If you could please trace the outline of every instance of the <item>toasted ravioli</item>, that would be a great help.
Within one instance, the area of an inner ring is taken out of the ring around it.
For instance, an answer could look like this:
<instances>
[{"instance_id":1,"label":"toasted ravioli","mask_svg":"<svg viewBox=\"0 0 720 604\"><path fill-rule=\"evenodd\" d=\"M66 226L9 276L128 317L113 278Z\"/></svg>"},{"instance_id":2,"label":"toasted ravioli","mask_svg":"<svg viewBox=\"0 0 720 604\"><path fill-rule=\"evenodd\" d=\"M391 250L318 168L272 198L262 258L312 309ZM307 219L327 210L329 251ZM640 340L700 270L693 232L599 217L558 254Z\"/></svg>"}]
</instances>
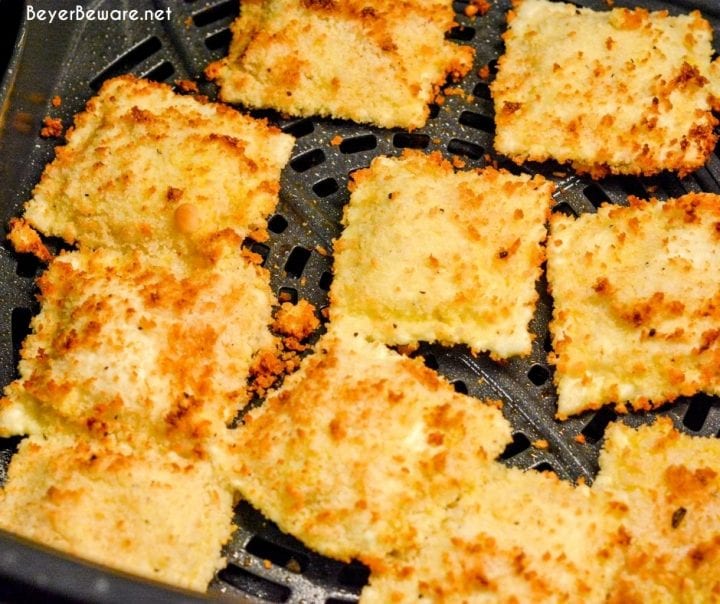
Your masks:
<instances>
[{"instance_id":1,"label":"toasted ravioli","mask_svg":"<svg viewBox=\"0 0 720 604\"><path fill-rule=\"evenodd\" d=\"M373 123L383 127L417 128L424 125L429 115L428 106L449 74L463 76L472 66L473 51L470 47L455 45L444 37L455 21L450 0L416 0L399 4L390 0L242 0L240 16L231 27L233 36L228 57L210 65L205 73L220 84L220 99L253 107L270 107L297 116L321 115Z\"/></svg>"},{"instance_id":2,"label":"toasted ravioli","mask_svg":"<svg viewBox=\"0 0 720 604\"><path fill-rule=\"evenodd\" d=\"M605 515L596 495L585 486L574 487L551 473L525 472L496 463L474 476L476 485L447 509L445 519L429 533L421 548L410 555L392 562L371 575L369 585L362 593L361 600L364 604L391 602L482 603L495 604L499 602L564 602L603 603L620 561L617 549L617 523L613 517Z\"/></svg>"},{"instance_id":3,"label":"toasted ravioli","mask_svg":"<svg viewBox=\"0 0 720 604\"><path fill-rule=\"evenodd\" d=\"M10 465L6 484L0 492L0 528L99 564L186 588L204 592L216 570L225 566L220 549L232 534L233 496L229 488L217 479L209 462L196 459L191 461L148 445L141 452L97 440L91 441L67 435L57 435L49 438L31 437L22 442Z\"/></svg>"},{"instance_id":4,"label":"toasted ravioli","mask_svg":"<svg viewBox=\"0 0 720 604\"><path fill-rule=\"evenodd\" d=\"M596 214L583 214L577 219L559 214L552 215L548 251L547 278L554 300L553 320L550 325L554 350L555 380L558 390L558 414L560 418L615 402L619 411L624 411L626 403L637 409L646 409L699 392L720 394L720 378L717 371L720 361L720 254L720 196L709 194L691 194L664 202L632 199L630 208L604 204Z\"/></svg>"},{"instance_id":5,"label":"toasted ravioli","mask_svg":"<svg viewBox=\"0 0 720 604\"><path fill-rule=\"evenodd\" d=\"M425 526L433 523L467 486L479 476L510 440L510 427L497 407L455 392L451 385L417 360L405 357L379 344L346 334L341 337L333 330L319 341L316 353L304 360L299 371L288 378L280 390L269 396L262 406L248 414L237 435L237 461L232 470L234 483L243 497L282 528L322 554L347 561L356 557L372 567L383 566L388 558L420 544Z\"/></svg>"},{"instance_id":6,"label":"toasted ravioli","mask_svg":"<svg viewBox=\"0 0 720 604\"><path fill-rule=\"evenodd\" d=\"M399 158L377 157L369 168L353 174L352 193L343 218L345 229L335 246L335 261L330 310L332 320L352 323L356 330L381 343L402 345L420 341L438 341L444 344L466 344L476 351L490 351L495 358L530 353L532 336L527 328L538 300L535 285L543 261L547 219L554 185L540 177L517 176L490 168L479 171L456 171L436 153L428 156L417 152Z\"/></svg>"},{"instance_id":7,"label":"toasted ravioli","mask_svg":"<svg viewBox=\"0 0 720 604\"><path fill-rule=\"evenodd\" d=\"M244 116L225 106L201 102L192 97L176 95L165 85L122 76L105 83L96 97L90 100L85 111L77 116L65 146L58 148L55 160L48 165L25 208L25 220L44 234L89 247L142 248L155 254L167 248L185 251L195 248L208 235L229 228L242 235L262 225L277 203L280 171L289 158L294 139L263 121Z\"/></svg>"},{"instance_id":8,"label":"toasted ravioli","mask_svg":"<svg viewBox=\"0 0 720 604\"><path fill-rule=\"evenodd\" d=\"M131 441L139 434L168 442L179 451L196 450L208 439L219 434L247 401L246 382L254 353L274 344L269 329L272 299L265 270L244 261L237 236L227 233L229 242L219 236L208 248L204 261L193 265L173 255L149 259L145 254L103 250L66 252L56 258L39 281L42 308L31 324L32 332L22 346L18 379L9 385L0 404L0 431L2 435L86 430L100 437L108 432Z\"/></svg>"},{"instance_id":9,"label":"toasted ravioli","mask_svg":"<svg viewBox=\"0 0 720 604\"><path fill-rule=\"evenodd\" d=\"M663 604L717 602L720 595L720 474L720 439L693 437L674 431L671 420L664 418L636 430L619 423L611 425L606 432L604 447L600 457L600 470L592 490L608 495L616 512L622 513L622 529L626 536L624 565L608 601L613 603L648 602Z\"/></svg>"},{"instance_id":10,"label":"toasted ravioli","mask_svg":"<svg viewBox=\"0 0 720 604\"><path fill-rule=\"evenodd\" d=\"M541 0L516 0L508 16L508 31L504 34L505 54L499 59L497 76L491 87L496 116L495 149L519 163L552 159L571 164L577 170L599 177L608 173L651 175L667 169L684 175L702 166L713 150L718 136L712 131L717 122L710 110L720 108L718 62L712 63L712 27L698 12L674 17L662 12L621 8L599 12L564 3Z\"/></svg>"}]
</instances>

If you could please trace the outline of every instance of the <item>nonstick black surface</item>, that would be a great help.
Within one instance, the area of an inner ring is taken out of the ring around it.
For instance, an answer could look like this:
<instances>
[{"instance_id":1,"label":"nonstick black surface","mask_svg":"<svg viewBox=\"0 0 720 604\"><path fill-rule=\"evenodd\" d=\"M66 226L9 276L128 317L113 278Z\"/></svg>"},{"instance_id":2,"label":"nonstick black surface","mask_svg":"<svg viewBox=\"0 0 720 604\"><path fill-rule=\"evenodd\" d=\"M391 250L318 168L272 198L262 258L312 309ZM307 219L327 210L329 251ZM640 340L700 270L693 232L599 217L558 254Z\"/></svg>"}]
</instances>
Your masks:
<instances>
[{"instance_id":1,"label":"nonstick black surface","mask_svg":"<svg viewBox=\"0 0 720 604\"><path fill-rule=\"evenodd\" d=\"M106 8L171 9L171 20L151 22L24 22L24 4L16 0L0 0L0 68L4 69L0 117L0 217L3 225L20 211L57 143L37 136L44 116L60 117L65 126L106 78L128 72L160 81L197 80L203 92L213 98L217 91L201 77L205 65L226 53L230 37L228 26L239 10L238 0L128 0L124 2L57 0L51 8ZM405 148L441 151L446 157L459 156L470 168L486 165L488 156L512 171L520 170L493 154L493 112L488 87L476 72L487 63L491 68L502 51L501 33L509 0L496 0L489 14L472 20L463 15L464 3L455 2L459 25L449 37L477 48L475 68L459 85L473 100L451 95L441 107L435 107L427 126L411 133L324 119L285 119L273 112L258 112L298 138L291 161L282 174L281 202L269 222L270 240L253 248L265 258L275 291L326 306L333 259L317 252L318 245L328 250L340 231L339 219L348 197L348 175L381 154L397 155ZM514 429L514 440L502 456L506 463L525 468L552 470L565 479L593 478L605 426L617 416L609 408L558 423L554 418L556 397L546 356L549 346L547 326L552 304L543 281L537 284L541 299L531 328L537 335L531 356L497 365L486 356L473 357L466 348L423 345L419 351L427 364L449 378L458 390L479 397L499 398ZM368 577L361 564L344 565L318 556L279 530L243 502L236 509L237 533L227 549L229 564L211 585L210 596L276 602L354 602ZM190 601L194 598L33 549L21 541L0 535L0 600L59 599L66 601ZM706 167L683 179L667 174L648 179L612 177L596 182L554 165L527 165L522 171L538 172L558 182L555 211L592 213L603 200L624 205L627 194L668 198L695 191L720 192L720 159L714 153ZM31 258L15 255L5 243L0 249L0 380L4 386L15 377L19 346L36 309L34 281L42 267ZM677 427L691 434L717 435L720 430L720 400L700 394L657 412L630 415L624 420L636 426L658 415L669 415ZM711 22L720 40L720 8L713 0L668 2L649 0L637 4L678 14L698 7ZM18 439L0 440L0 483ZM600 9L607 7L603 0L583 0L575 4ZM49 104L55 94L64 100L58 109ZM329 143L337 134L344 140L338 147ZM546 440L548 448L532 446L537 440ZM617 1L618 7L635 4ZM575 442L583 434L586 444Z\"/></svg>"}]
</instances>

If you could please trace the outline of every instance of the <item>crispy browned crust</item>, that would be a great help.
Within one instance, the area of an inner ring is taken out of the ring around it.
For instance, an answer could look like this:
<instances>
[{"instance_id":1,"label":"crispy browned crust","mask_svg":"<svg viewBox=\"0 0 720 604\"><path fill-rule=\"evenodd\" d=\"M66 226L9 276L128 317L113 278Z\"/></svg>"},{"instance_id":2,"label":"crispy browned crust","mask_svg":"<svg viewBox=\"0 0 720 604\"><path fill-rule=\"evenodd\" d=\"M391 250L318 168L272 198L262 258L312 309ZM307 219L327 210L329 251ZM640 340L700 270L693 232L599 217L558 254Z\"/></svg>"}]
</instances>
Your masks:
<instances>
[{"instance_id":1,"label":"crispy browned crust","mask_svg":"<svg viewBox=\"0 0 720 604\"><path fill-rule=\"evenodd\" d=\"M667 169L684 176L704 165L715 146L717 120L710 111L717 106L717 90L720 83L712 57L712 28L699 12L673 17L664 12L621 8L600 12L545 0L518 0L508 14L508 29L504 35L506 51L499 61L497 78L491 85L496 117L495 149L517 162L554 160L572 165L575 170L599 178L611 173L651 175Z\"/></svg>"},{"instance_id":2,"label":"crispy browned crust","mask_svg":"<svg viewBox=\"0 0 720 604\"><path fill-rule=\"evenodd\" d=\"M720 467L720 440L716 438L698 438L677 432L668 418L660 418L652 425L643 426L636 430L619 423L611 425L606 432L606 440L600 459L600 471L592 489L609 499L609 513L621 518L623 565L608 599L613 604L652 602L672 603L681 602L717 602L720 597L720 577L717 571L720 560Z\"/></svg>"},{"instance_id":3,"label":"crispy browned crust","mask_svg":"<svg viewBox=\"0 0 720 604\"><path fill-rule=\"evenodd\" d=\"M104 83L97 95L88 101L85 111L76 116L74 126L67 133L67 144L57 148L55 160L47 165L25 208L25 220L43 234L61 237L69 242L90 247L141 248L154 253L169 249L187 253L201 246L204 239L228 227L243 236L265 225L266 217L277 204L280 171L288 160L294 139L263 121L244 116L224 105L200 101L193 97L175 94L169 86L128 76L120 76Z\"/></svg>"},{"instance_id":4,"label":"crispy browned crust","mask_svg":"<svg viewBox=\"0 0 720 604\"><path fill-rule=\"evenodd\" d=\"M151 259L140 253L125 253L102 250L65 253L56 258L39 280L41 310L32 323L32 333L24 342L21 353L20 378L7 387L0 409L1 434L88 432L98 437L111 434L130 442L148 437L186 454L203 456L211 439L221 437L227 424L247 401L246 382L255 353L274 345L269 329L272 299L264 269L248 265L239 253L240 239L231 233L223 246L217 241L206 246L211 255L200 265L170 257Z\"/></svg>"},{"instance_id":5,"label":"crispy browned crust","mask_svg":"<svg viewBox=\"0 0 720 604\"><path fill-rule=\"evenodd\" d=\"M217 570L225 566L220 548L232 535L232 491L217 476L210 462L195 459L191 461L173 454L150 442L135 450L110 439L105 440L58 435L51 437L30 437L21 444L9 467L7 481L0 493L0 527L59 550L114 568L159 581L203 592Z\"/></svg>"},{"instance_id":6,"label":"crispy browned crust","mask_svg":"<svg viewBox=\"0 0 720 604\"><path fill-rule=\"evenodd\" d=\"M399 126L412 129L424 125L429 114L428 106L448 76L459 77L468 72L472 65L473 49L446 41L443 34L453 26L454 17L451 2L444 0L397 2L388 0L249 0L242 3L240 16L232 26L233 37L228 57L207 66L206 75L220 84L222 100L252 107L271 107L292 115L320 115L374 123L383 127Z\"/></svg>"},{"instance_id":7,"label":"crispy browned crust","mask_svg":"<svg viewBox=\"0 0 720 604\"><path fill-rule=\"evenodd\" d=\"M237 488L243 496L269 518L319 552L345 560L357 557L370 562L417 545L423 537L416 525L429 522L501 451L510 439L509 426L497 408L455 392L451 385L417 360L404 357L378 344L373 344L351 334L332 331L318 341L315 354L305 358L299 370L287 379L280 390L270 395L262 406L246 415L237 435L237 457L233 470Z\"/></svg>"},{"instance_id":8,"label":"crispy browned crust","mask_svg":"<svg viewBox=\"0 0 720 604\"><path fill-rule=\"evenodd\" d=\"M712 276L720 272L720 196L703 192L665 201L632 199L630 208L604 204L596 214L585 214L576 219L554 213L548 245L548 282L554 298L553 320L550 325L554 351L550 359L556 366L555 378L559 397L559 418L614 402L618 411L626 412L628 405L643 411L699 392L720 393L720 381L717 370L720 365L720 286Z\"/></svg>"},{"instance_id":9,"label":"crispy browned crust","mask_svg":"<svg viewBox=\"0 0 720 604\"><path fill-rule=\"evenodd\" d=\"M344 231L334 245L335 259L330 311L331 320L353 323L353 329L387 345L406 345L422 341L437 341L447 344L467 344L476 352L488 350L497 359L530 352L533 337L528 328L538 296L535 285L544 256L545 223L549 214L554 185L542 177L517 176L490 167L479 170L457 171L437 153L405 152L401 158L377 157L368 168L353 173L350 203L344 208Z\"/></svg>"}]
</instances>

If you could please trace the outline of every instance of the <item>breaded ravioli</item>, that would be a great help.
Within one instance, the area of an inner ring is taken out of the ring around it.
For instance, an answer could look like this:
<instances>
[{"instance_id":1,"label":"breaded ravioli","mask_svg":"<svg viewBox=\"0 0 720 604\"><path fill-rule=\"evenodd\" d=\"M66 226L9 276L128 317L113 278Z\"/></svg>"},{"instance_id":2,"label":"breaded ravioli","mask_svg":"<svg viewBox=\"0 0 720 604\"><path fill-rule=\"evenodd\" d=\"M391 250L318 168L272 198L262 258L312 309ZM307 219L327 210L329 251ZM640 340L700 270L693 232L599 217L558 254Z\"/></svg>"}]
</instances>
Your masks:
<instances>
[{"instance_id":1,"label":"breaded ravioli","mask_svg":"<svg viewBox=\"0 0 720 604\"><path fill-rule=\"evenodd\" d=\"M612 603L647 602L662 604L717 602L720 598L720 470L720 439L694 437L675 431L670 420L665 418L635 430L618 422L611 425L605 433L605 443L600 458L600 471L592 489L609 497L615 513L622 515L622 530L625 535L625 561L608 601Z\"/></svg>"},{"instance_id":2,"label":"breaded ravioli","mask_svg":"<svg viewBox=\"0 0 720 604\"><path fill-rule=\"evenodd\" d=\"M141 248L154 253L167 249L192 250L208 235L229 228L244 236L253 229L264 226L267 215L273 211L278 199L280 171L289 157L295 139L262 121L242 115L227 106L199 101L192 97L174 94L169 86L122 75L106 82L76 118L74 128L67 134L67 145L58 148L56 158L48 165L25 208L25 218L29 224L46 235L58 236L86 247Z\"/></svg>"},{"instance_id":3,"label":"breaded ravioli","mask_svg":"<svg viewBox=\"0 0 720 604\"><path fill-rule=\"evenodd\" d=\"M386 127L418 128L424 125L429 115L428 106L449 74L458 77L468 72L472 65L473 49L446 41L445 34L455 23L450 0L415 0L400 3L389 0L242 0L240 16L231 27L233 36L228 57L210 65L205 73L220 84L220 99L253 107L271 107L291 115L341 118Z\"/></svg>"},{"instance_id":4,"label":"breaded ravioli","mask_svg":"<svg viewBox=\"0 0 720 604\"><path fill-rule=\"evenodd\" d=\"M606 516L597 496L584 485L575 487L552 474L510 468L496 463L476 473L474 486L446 510L444 521L427 533L421 547L410 555L392 561L372 574L361 596L362 604L393 602L400 603L426 602L439 604L535 602L552 603L566 602L603 604L620 561L616 545L618 534L617 521L611 516Z\"/></svg>"},{"instance_id":5,"label":"breaded ravioli","mask_svg":"<svg viewBox=\"0 0 720 604\"><path fill-rule=\"evenodd\" d=\"M89 440L68 435L56 435L49 438L33 436L22 442L9 467L7 480L0 492L0 528L88 560L148 578L203 592L216 571L225 565L220 549L232 534L233 492L215 474L210 462L197 458L188 460L148 443L140 450L98 439Z\"/></svg>"},{"instance_id":6,"label":"breaded ravioli","mask_svg":"<svg viewBox=\"0 0 720 604\"><path fill-rule=\"evenodd\" d=\"M539 176L516 176L492 168L457 172L440 155L411 152L400 158L377 157L369 168L353 174L352 194L343 216L344 231L335 244L334 280L331 289L331 319L352 323L357 331L377 341L392 345L404 345L419 341L438 341L444 344L466 344L476 351L488 351L497 358L530 353L532 337L528 327L537 300L536 283L544 257L543 243L554 185Z\"/></svg>"},{"instance_id":7,"label":"breaded ravioli","mask_svg":"<svg viewBox=\"0 0 720 604\"><path fill-rule=\"evenodd\" d=\"M333 329L318 342L316 353L304 359L300 369L259 407L246 415L244 425L237 430L237 460L231 471L240 494L270 519L320 553L347 561L354 557L377 569L402 552L420 546L426 526L432 525L468 486L476 480L510 440L510 427L497 407L455 392L451 385L417 359L407 358L386 347Z\"/></svg>"},{"instance_id":8,"label":"breaded ravioli","mask_svg":"<svg viewBox=\"0 0 720 604\"><path fill-rule=\"evenodd\" d=\"M583 214L577 219L560 214L552 215L548 249L547 278L555 304L550 329L555 353L550 357L556 367L555 380L558 390L558 417L562 418L614 402L618 411L625 411L626 403L637 409L647 409L700 392L720 394L720 278L720 196L708 193L687 195L666 201L631 199L630 208L604 204L596 214Z\"/></svg>"},{"instance_id":9,"label":"breaded ravioli","mask_svg":"<svg viewBox=\"0 0 720 604\"><path fill-rule=\"evenodd\" d=\"M223 432L226 424L247 401L246 382L254 354L274 344L270 332L272 296L265 270L247 262L241 253L239 236L226 231L207 243L204 256L191 262L171 254L151 258L140 252L121 252L114 250L81 250L59 254L39 280L41 309L31 324L32 332L22 345L18 379L9 385L0 404L0 435L88 431L99 437L110 433L131 443L138 435L149 435L183 452L204 449L209 439Z\"/></svg>"},{"instance_id":10,"label":"breaded ravioli","mask_svg":"<svg viewBox=\"0 0 720 604\"><path fill-rule=\"evenodd\" d=\"M688 15L670 16L665 12L620 8L599 12L569 4L545 0L515 0L508 16L508 31L504 34L505 54L499 59L497 77L491 85L496 117L495 149L519 163L552 159L571 164L577 170L599 178L609 173L649 175L668 169L683 175L702 167L715 147L717 136L713 129L717 122L711 111L720 109L720 64L711 62L713 53L711 25L696 11Z\"/></svg>"}]
</instances>

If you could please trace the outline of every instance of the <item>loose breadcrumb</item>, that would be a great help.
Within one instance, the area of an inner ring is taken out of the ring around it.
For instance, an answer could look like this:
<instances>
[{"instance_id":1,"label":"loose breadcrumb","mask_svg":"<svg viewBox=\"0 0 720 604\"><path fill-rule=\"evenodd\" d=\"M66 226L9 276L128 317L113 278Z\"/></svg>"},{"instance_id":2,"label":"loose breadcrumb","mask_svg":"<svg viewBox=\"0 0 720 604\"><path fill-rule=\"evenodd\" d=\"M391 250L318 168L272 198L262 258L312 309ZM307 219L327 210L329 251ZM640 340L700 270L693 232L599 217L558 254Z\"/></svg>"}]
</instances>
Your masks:
<instances>
[{"instance_id":1,"label":"loose breadcrumb","mask_svg":"<svg viewBox=\"0 0 720 604\"><path fill-rule=\"evenodd\" d=\"M545 0L515 0L508 16L508 31L504 34L505 54L499 59L497 76L491 86L496 116L495 149L518 163L551 159L570 164L578 171L601 177L608 173L651 175L667 169L684 175L702 166L714 149L718 136L713 130L717 122L711 111L720 109L718 62L713 63L712 28L697 10L688 15L669 16L667 12L648 12L645 8L596 11L564 3Z\"/></svg>"},{"instance_id":2,"label":"loose breadcrumb","mask_svg":"<svg viewBox=\"0 0 720 604\"><path fill-rule=\"evenodd\" d=\"M402 345L420 341L437 341L447 344L467 343L474 351L488 350L497 358L529 353L533 337L527 329L538 297L535 286L544 257L545 224L552 199L553 184L540 177L518 176L493 169L458 172L437 153L406 152L401 158L377 157L368 168L352 174L351 198L343 213L344 232L335 243L334 277L330 292L330 320L348 322L352 330L389 345Z\"/></svg>"},{"instance_id":3,"label":"loose breadcrumb","mask_svg":"<svg viewBox=\"0 0 720 604\"><path fill-rule=\"evenodd\" d=\"M257 398L263 398L271 388L277 387L286 376L291 374L299 367L302 354L308 349L308 344L304 342L316 332L320 324L315 307L306 300L302 299L296 303L288 302L282 302L275 315L271 328L274 333L280 336L275 347L265 350L256 357L250 369L249 391Z\"/></svg>"},{"instance_id":4,"label":"loose breadcrumb","mask_svg":"<svg viewBox=\"0 0 720 604\"><path fill-rule=\"evenodd\" d=\"M58 138L62 136L64 130L62 122L59 118L55 118L48 116L44 117L42 122L43 126L40 131L40 136L44 138Z\"/></svg>"},{"instance_id":5,"label":"loose breadcrumb","mask_svg":"<svg viewBox=\"0 0 720 604\"><path fill-rule=\"evenodd\" d=\"M10 228L7 237L15 250L20 253L31 253L43 262L49 262L53 256L46 246L37 232L25 220L18 218L12 218L9 224Z\"/></svg>"},{"instance_id":6,"label":"loose breadcrumb","mask_svg":"<svg viewBox=\"0 0 720 604\"><path fill-rule=\"evenodd\" d=\"M299 340L303 340L315 331L319 326L320 322L316 315L316 310L314 306L306 300L302 299L295 304L286 302L282 304L275 317L273 325L273 330L285 336L291 336Z\"/></svg>"},{"instance_id":7,"label":"loose breadcrumb","mask_svg":"<svg viewBox=\"0 0 720 604\"><path fill-rule=\"evenodd\" d=\"M220 98L226 102L241 103L250 107L271 107L291 115L319 115L373 123L383 127L417 128L424 125L429 115L428 105L448 76L460 77L472 67L473 51L471 47L457 45L445 39L445 33L454 26L454 14L450 0L429 0L421 2L399 3L389 0L243 0L240 17L233 23L229 56L208 66L206 75L220 84Z\"/></svg>"},{"instance_id":8,"label":"loose breadcrumb","mask_svg":"<svg viewBox=\"0 0 720 604\"><path fill-rule=\"evenodd\" d=\"M175 82L176 87L182 92L188 94L199 94L199 89L197 83L192 80L182 79Z\"/></svg>"},{"instance_id":9,"label":"loose breadcrumb","mask_svg":"<svg viewBox=\"0 0 720 604\"><path fill-rule=\"evenodd\" d=\"M712 194L689 194L677 199L642 201L631 197L631 207L603 205L596 214L583 214L577 219L558 213L552 216L548 249L547 278L554 300L553 319L550 324L554 353L550 358L556 367L554 379L558 389L558 418L562 418L614 402L621 413L627 411L626 403L636 409L647 409L700 392L720 394L720 380L717 369L720 356L720 283L712 276L720 274L720 196Z\"/></svg>"}]
</instances>

